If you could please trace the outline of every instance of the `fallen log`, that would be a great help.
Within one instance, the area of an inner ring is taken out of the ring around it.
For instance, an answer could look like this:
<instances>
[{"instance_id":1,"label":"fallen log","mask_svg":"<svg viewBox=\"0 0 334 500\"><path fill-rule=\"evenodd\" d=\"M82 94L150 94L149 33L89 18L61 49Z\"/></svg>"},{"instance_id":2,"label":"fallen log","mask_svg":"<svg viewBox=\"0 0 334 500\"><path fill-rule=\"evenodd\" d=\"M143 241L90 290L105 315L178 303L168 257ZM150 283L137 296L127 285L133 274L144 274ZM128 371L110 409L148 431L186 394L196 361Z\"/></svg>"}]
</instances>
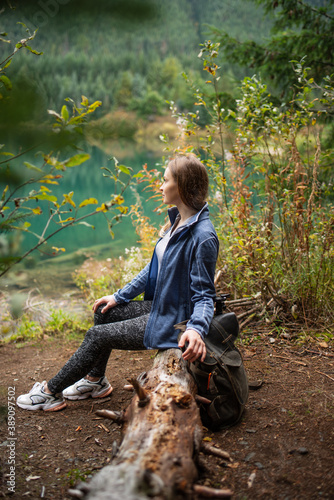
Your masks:
<instances>
[{"instance_id":1,"label":"fallen log","mask_svg":"<svg viewBox=\"0 0 334 500\"><path fill-rule=\"evenodd\" d=\"M69 493L87 500L118 500L122 498L128 500L144 500L150 498L155 498L160 500L194 498L193 486L197 476L196 458L200 450L202 438L202 427L199 411L195 400L196 386L187 369L179 349L169 349L158 353L154 361L153 367L141 384L131 378L130 382L136 393L124 416L124 437L116 455L110 464L102 469L89 484L80 485ZM101 417L104 410L98 410ZM108 416L114 418L113 414Z\"/></svg>"}]
</instances>

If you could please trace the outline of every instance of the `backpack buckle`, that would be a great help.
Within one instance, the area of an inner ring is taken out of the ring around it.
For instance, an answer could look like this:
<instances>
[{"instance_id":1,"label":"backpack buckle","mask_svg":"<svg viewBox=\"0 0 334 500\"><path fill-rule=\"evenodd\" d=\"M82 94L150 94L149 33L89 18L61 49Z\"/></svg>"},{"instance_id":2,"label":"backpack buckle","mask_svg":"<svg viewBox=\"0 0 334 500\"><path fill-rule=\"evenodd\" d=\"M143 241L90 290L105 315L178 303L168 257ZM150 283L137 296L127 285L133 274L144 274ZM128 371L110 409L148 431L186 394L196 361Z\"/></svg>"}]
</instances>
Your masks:
<instances>
[{"instance_id":1,"label":"backpack buckle","mask_svg":"<svg viewBox=\"0 0 334 500\"><path fill-rule=\"evenodd\" d=\"M214 301L216 304L216 310L215 315L219 315L226 309L226 305L225 302L228 297L230 297L230 295L229 293L225 293L227 294L216 295L214 299Z\"/></svg>"}]
</instances>

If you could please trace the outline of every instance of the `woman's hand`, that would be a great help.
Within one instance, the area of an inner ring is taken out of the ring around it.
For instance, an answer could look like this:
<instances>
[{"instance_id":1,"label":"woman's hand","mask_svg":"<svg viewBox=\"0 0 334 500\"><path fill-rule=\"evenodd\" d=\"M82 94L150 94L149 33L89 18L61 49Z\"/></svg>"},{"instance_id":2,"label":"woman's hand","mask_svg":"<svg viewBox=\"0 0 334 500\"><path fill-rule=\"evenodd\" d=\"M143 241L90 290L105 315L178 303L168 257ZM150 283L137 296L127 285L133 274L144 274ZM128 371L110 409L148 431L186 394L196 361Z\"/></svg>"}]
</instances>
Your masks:
<instances>
[{"instance_id":1,"label":"woman's hand","mask_svg":"<svg viewBox=\"0 0 334 500\"><path fill-rule=\"evenodd\" d=\"M106 304L104 308L102 310L101 308L101 313L105 313L107 310L112 308L116 306L117 304L117 302L115 300L113 295L106 295L108 296L103 296L103 297L96 300L93 305L93 309L94 313L95 313L99 306L103 304Z\"/></svg>"},{"instance_id":2,"label":"woman's hand","mask_svg":"<svg viewBox=\"0 0 334 500\"><path fill-rule=\"evenodd\" d=\"M184 359L190 362L194 362L196 359L201 358L201 361L204 361L206 354L206 349L205 344L200 335L195 330L189 329L184 332L180 339L179 344L180 348L184 347L185 343L188 342L188 346L183 354Z\"/></svg>"}]
</instances>

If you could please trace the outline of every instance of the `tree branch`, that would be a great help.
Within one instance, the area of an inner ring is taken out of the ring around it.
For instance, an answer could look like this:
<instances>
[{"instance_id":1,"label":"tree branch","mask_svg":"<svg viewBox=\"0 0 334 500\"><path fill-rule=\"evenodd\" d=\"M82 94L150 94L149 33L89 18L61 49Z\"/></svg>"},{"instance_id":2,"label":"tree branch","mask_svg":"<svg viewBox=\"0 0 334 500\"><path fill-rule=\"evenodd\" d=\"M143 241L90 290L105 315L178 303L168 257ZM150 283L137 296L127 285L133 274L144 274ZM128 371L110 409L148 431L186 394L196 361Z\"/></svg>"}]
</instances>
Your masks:
<instances>
[{"instance_id":1,"label":"tree branch","mask_svg":"<svg viewBox=\"0 0 334 500\"><path fill-rule=\"evenodd\" d=\"M37 147L43 143L38 143L30 148L6 160L0 161L0 165L7 163L15 159L16 159L21 156L24 155Z\"/></svg>"},{"instance_id":2,"label":"tree branch","mask_svg":"<svg viewBox=\"0 0 334 500\"><path fill-rule=\"evenodd\" d=\"M301 0L297 0L297 4L298 3L304 7L307 8L312 11L319 15L326 17L329 19L334 20L334 17L330 16L327 12L323 11L321 11L312 6L308 4L306 4Z\"/></svg>"}]
</instances>

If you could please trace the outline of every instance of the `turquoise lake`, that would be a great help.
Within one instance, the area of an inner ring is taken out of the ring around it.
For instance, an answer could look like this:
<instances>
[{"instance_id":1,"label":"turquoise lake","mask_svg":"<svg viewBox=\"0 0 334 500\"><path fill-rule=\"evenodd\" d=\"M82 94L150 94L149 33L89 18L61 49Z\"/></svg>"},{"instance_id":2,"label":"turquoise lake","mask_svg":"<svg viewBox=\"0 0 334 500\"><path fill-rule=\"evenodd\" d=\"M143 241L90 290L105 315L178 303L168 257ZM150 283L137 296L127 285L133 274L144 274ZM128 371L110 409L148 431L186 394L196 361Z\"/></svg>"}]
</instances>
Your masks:
<instances>
[{"instance_id":1,"label":"turquoise lake","mask_svg":"<svg viewBox=\"0 0 334 500\"><path fill-rule=\"evenodd\" d=\"M93 225L94 229L81 224L68 227L52 237L42 249L45 259L52 250L52 246L66 249L66 255L84 249L95 249L102 257L107 257L109 253L113 257L124 253L125 249L137 244L137 236L130 216L122 216L121 221L112 227L114 238L110 235L107 222L103 213L84 219L88 224ZM61 202L63 193L74 192L73 200L78 206L82 200L92 197L98 199L99 205L104 201L108 201L115 188L114 180L103 176L104 171L103 166L111 169L114 165L113 159L97 147L86 147L85 151L90 154L90 159L81 165L69 169L65 172L55 172L65 175L60 181L58 186L46 185ZM136 174L146 162L149 169L154 168L161 159L153 156L150 152L137 152L134 144L130 143L126 145L128 153L121 158L117 158L120 164L130 167ZM142 185L135 186L136 194L133 187L127 188L124 194L124 205L129 206L135 203L137 194L140 196L145 215L148 215L156 226L163 222L163 217L157 215L154 211L156 204L148 199L153 193L142 191ZM46 211L42 215L29 220L31 224L30 230L40 235L48 219ZM21 248L25 251L37 243L37 238L28 232L22 234ZM90 213L97 205L91 205L85 208L80 209L79 214ZM23 159L39 166L41 162L35 156ZM50 234L59 227L52 222L46 234ZM31 255L37 260L42 257L37 250ZM128 177L122 173L122 180L127 181ZM70 217L71 213L66 216Z\"/></svg>"}]
</instances>

